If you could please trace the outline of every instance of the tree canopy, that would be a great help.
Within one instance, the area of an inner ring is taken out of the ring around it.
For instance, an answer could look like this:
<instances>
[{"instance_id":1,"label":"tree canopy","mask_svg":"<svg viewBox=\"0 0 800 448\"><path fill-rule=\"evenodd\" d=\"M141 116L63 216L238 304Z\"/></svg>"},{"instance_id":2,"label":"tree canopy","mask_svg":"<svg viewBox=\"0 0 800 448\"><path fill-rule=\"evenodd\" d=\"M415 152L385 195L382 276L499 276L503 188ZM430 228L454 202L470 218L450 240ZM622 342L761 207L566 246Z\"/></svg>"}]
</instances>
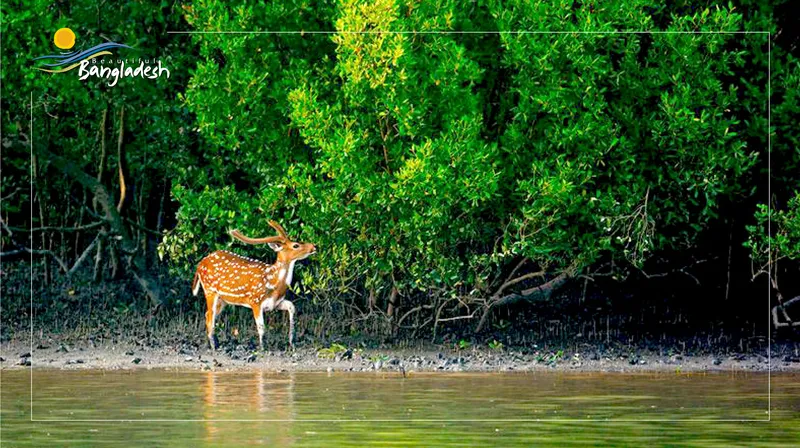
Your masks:
<instances>
[{"instance_id":1,"label":"tree canopy","mask_svg":"<svg viewBox=\"0 0 800 448\"><path fill-rule=\"evenodd\" d=\"M118 39L168 60L173 76L167 80L123 80L113 88L67 76L45 76L28 68L29 61L3 62L3 81L16 91L3 94L5 136L22 133L28 92L34 93L34 135L49 151L69 159L116 191L114 150L108 162L98 162L101 139L114 140L121 109L125 109L124 146L139 205L125 214L133 230L158 226L158 254L174 272L189 272L206 252L229 242L226 230L236 227L256 236L269 233L268 219L278 220L296 238L316 244L320 250L298 290L319 307L333 302L363 311L378 308L401 326L406 315L419 327L453 319L486 318L495 306L546 297L571 277L602 273L622 278L674 253L704 254L710 234L737 233L735 245L760 266L781 258L784 268L797 270L800 163L797 120L800 72L794 39L776 37L785 24L784 4L760 3L652 6L650 1L630 0L590 3L531 1L502 2L326 1L298 4L198 1L153 10L151 6L125 2L100 16L86 4L9 10L2 28L7 44L26 55L46 54L52 44L44 31L79 22L86 28L79 38ZM32 226L73 222L92 200L58 201L81 190L70 177L37 180L37 198L17 197L42 209ZM24 147L18 146L20 158L9 163L20 175L3 176L4 192L24 184ZM768 131L768 67L772 72L771 124ZM4 219L24 214L22 206L4 211ZM768 174L768 138L772 138L772 174ZM166 34L167 30L203 31L191 34ZM769 230L769 203L776 209ZM258 29L291 33L249 33ZM74 242L84 248L90 236Z\"/></svg>"}]
</instances>

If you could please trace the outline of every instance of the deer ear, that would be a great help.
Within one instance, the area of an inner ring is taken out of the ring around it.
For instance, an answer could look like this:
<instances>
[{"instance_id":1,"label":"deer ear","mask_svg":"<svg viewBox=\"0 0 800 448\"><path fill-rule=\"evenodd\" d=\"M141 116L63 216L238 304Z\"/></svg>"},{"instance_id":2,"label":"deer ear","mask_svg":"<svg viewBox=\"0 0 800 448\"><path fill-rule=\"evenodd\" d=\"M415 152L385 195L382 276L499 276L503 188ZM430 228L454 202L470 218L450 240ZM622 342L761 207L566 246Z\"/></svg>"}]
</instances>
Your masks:
<instances>
[{"instance_id":1,"label":"deer ear","mask_svg":"<svg viewBox=\"0 0 800 448\"><path fill-rule=\"evenodd\" d=\"M278 252L282 250L283 249L283 245L279 243L271 242L273 243L269 243L269 246L276 252Z\"/></svg>"}]
</instances>

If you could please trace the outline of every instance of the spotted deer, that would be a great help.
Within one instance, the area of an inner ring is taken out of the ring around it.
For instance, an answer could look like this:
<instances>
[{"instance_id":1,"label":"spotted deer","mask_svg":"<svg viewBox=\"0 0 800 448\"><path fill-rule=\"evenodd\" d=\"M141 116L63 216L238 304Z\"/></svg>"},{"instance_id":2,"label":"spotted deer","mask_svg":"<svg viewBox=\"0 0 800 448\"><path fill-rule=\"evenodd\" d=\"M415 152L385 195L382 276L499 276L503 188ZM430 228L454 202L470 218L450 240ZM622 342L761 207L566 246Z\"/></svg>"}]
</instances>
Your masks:
<instances>
[{"instance_id":1,"label":"spotted deer","mask_svg":"<svg viewBox=\"0 0 800 448\"><path fill-rule=\"evenodd\" d=\"M259 337L259 346L263 351L264 320L263 311L282 310L287 311L289 316L289 346L293 348L293 339L295 308L291 301L285 299L285 295L292 282L295 263L316 253L316 246L310 243L295 242L290 239L283 228L276 221L269 221L270 226L274 228L279 235L262 238L248 238L235 229L229 232L232 237L247 244L268 244L277 254L276 262L271 264L241 256L224 250L218 250L205 257L199 264L194 277L192 288L195 297L202 286L205 295L207 307L206 316L206 331L212 351L216 349L214 334L215 321L226 303L251 308L255 320Z\"/></svg>"}]
</instances>

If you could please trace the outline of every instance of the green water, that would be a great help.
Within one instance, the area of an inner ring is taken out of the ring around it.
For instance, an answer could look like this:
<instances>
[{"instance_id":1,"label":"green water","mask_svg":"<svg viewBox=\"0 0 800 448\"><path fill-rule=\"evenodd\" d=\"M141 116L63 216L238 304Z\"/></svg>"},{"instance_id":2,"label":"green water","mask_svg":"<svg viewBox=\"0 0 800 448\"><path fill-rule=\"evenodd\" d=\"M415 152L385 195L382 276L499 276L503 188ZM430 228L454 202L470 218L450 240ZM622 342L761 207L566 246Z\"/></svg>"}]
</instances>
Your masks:
<instances>
[{"instance_id":1,"label":"green water","mask_svg":"<svg viewBox=\"0 0 800 448\"><path fill-rule=\"evenodd\" d=\"M800 446L800 374L772 374L772 416L768 422L768 375L748 373L688 374L551 373L441 374L358 374L165 371L73 371L33 370L33 413L31 409L31 374L30 370L2 371L2 446L273 446L642 446Z\"/></svg>"}]
</instances>

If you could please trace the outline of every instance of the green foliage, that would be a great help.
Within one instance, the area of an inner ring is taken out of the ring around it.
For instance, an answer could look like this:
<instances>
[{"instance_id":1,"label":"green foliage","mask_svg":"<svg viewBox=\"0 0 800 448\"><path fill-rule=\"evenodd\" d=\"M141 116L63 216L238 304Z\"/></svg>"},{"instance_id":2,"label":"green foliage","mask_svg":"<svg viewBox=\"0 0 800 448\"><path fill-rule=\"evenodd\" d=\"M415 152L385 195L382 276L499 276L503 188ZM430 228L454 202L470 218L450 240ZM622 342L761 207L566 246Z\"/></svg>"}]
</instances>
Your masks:
<instances>
[{"instance_id":1,"label":"green foliage","mask_svg":"<svg viewBox=\"0 0 800 448\"><path fill-rule=\"evenodd\" d=\"M753 259L765 266L770 262L776 263L782 259L800 261L800 192L794 197L790 199L786 209L772 211L771 215L772 231L768 232L770 216L768 207L764 204L759 204L755 216L757 224L747 227L751 237L746 244L752 251Z\"/></svg>"},{"instance_id":2,"label":"green foliage","mask_svg":"<svg viewBox=\"0 0 800 448\"><path fill-rule=\"evenodd\" d=\"M788 272L795 272L800 263L800 154L800 128L798 120L800 113L800 60L789 51L797 43L790 41L788 46L771 45L770 112L771 124L769 137L765 131L767 112L763 100L765 96L766 73L754 73L743 85L753 93L741 106L753 114L750 128L751 136L765 146L769 143L771 148L768 164L762 159L758 179L762 191L756 197L764 198L754 211L754 222L747 226L749 237L745 244L751 251L751 258L758 268L754 274L765 272L777 274L777 263ZM788 1L772 2L755 2L751 6L751 18L747 24L748 29L767 30L779 35L775 18L778 8L789 6ZM763 45L750 42L751 57L763 60L767 58ZM771 185L770 198L764 190L767 182ZM743 66L743 70L752 70L753 64ZM765 200L771 201L772 212L767 205Z\"/></svg>"},{"instance_id":3,"label":"green foliage","mask_svg":"<svg viewBox=\"0 0 800 448\"><path fill-rule=\"evenodd\" d=\"M3 4L2 30L4 51L3 63L2 126L4 141L2 188L3 196L20 187L20 193L3 203L4 221L17 228L48 226L77 226L99 219L92 215L92 196L73 180L49 165L47 160L36 158L32 169L29 141L65 158L92 177L99 178L112 194L115 204L119 199L117 142L120 114L124 109L123 145L125 149L127 170L127 200L125 217L154 229L162 224L165 213L159 198L167 196L170 174L175 165L187 165L181 157L190 141L188 109L173 99L187 80L191 46L167 35L166 30L179 30L186 25L168 3L126 2L99 8L96 2L85 1L64 3L34 0L23 4ZM95 78L79 81L78 69L63 73L46 73L34 69L36 57L58 53L52 41L55 30L69 26L76 34L76 50L85 50L102 42L115 41L134 48L113 49L110 59L159 59L170 71L170 78L123 78L113 87ZM96 235L82 236L76 232L74 247L61 236L59 253L70 265ZM98 173L100 165L104 113L107 117L105 125L107 159L102 173ZM40 241L27 242L25 236L15 235L15 244L34 245ZM32 180L36 191L32 198L28 193Z\"/></svg>"},{"instance_id":4,"label":"green foliage","mask_svg":"<svg viewBox=\"0 0 800 448\"><path fill-rule=\"evenodd\" d=\"M572 2L490 2L465 8L458 1L432 5L380 0L255 8L244 3L196 2L186 9L188 22L198 30L337 29L334 35L195 35L201 58L183 99L195 116L204 154L178 170L173 193L181 205L177 227L161 246L174 262L188 266L224 238L226 228L237 227L257 235L269 233L267 219L278 219L295 237L319 244L314 275L303 279L314 294L341 297L371 291L384 298L396 287L403 297L425 299L426 295L483 297L512 261L526 258L552 273L573 265L578 271L604 255L640 266L657 250L689 248L717 217L719 203L746 194L739 181L756 163L757 151L739 131L748 117L735 113L738 99L749 94L730 76L746 55L733 34L515 34L485 35L384 33L379 31L556 29L566 31L604 31L653 28L653 18L647 2L616 1L595 7L575 7ZM743 17L728 6L672 15L665 31L741 30Z\"/></svg>"},{"instance_id":5,"label":"green foliage","mask_svg":"<svg viewBox=\"0 0 800 448\"><path fill-rule=\"evenodd\" d=\"M367 359L373 363L381 362L381 363L389 361L391 359L389 355L383 354L377 354L375 355L371 356Z\"/></svg>"},{"instance_id":6,"label":"green foliage","mask_svg":"<svg viewBox=\"0 0 800 448\"><path fill-rule=\"evenodd\" d=\"M488 346L491 350L502 351L503 347L504 349L504 344L501 342L496 341L498 340L491 340L493 341L489 341Z\"/></svg>"},{"instance_id":7,"label":"green foliage","mask_svg":"<svg viewBox=\"0 0 800 448\"><path fill-rule=\"evenodd\" d=\"M4 81L14 87L14 91L4 97L4 128L13 133L16 124L26 124L30 120L29 101L33 93L35 137L41 142L50 144L52 150L93 164L99 151L98 134L103 109L110 107L112 119L121 106L126 108L129 137L125 142L141 150L130 151L131 170L147 169L164 172L164 165L170 160L159 156L179 152L176 143L186 140L180 136L185 133L186 109L171 100L176 88L185 77L180 67L186 64L185 47L179 51L180 42L162 40L162 31L180 28L178 16L166 14L153 14L153 5L129 2L115 8L105 8L99 22L97 4L88 2L71 3L68 11L50 1L27 2L24 10L6 12L3 22L4 44L13 49L22 57L4 59L2 74ZM76 48L86 48L108 40L121 42L134 48L129 50L120 49L115 56L122 58L161 58L165 66L172 68L170 78L162 77L156 80L139 78L124 78L115 88L97 80L80 81L74 71L62 74L49 74L32 69L34 57L53 53L56 49L52 41L54 31L61 27L71 27L76 33ZM113 134L109 133L108 143L111 153L114 146Z\"/></svg>"},{"instance_id":8,"label":"green foliage","mask_svg":"<svg viewBox=\"0 0 800 448\"><path fill-rule=\"evenodd\" d=\"M679 34L698 31L778 31L774 15L781 2L705 7L657 6L643 0L612 0L597 5L563 1L441 2L322 0L297 4L199 0L181 5L126 2L100 13L92 3L52 4L38 0L25 8L4 8L3 43L26 57L3 59L2 80L15 90L2 98L4 136L25 132L30 92L34 92L34 139L96 176L102 114L109 111L107 144L111 147L120 109L125 108L125 139L134 189L143 198L170 189L178 223L160 242L158 255L177 271L189 271L209 251L231 243L226 231L234 226L255 237L272 233L267 220L278 219L293 237L318 245L310 276L300 267L296 288L322 308L337 313L388 307L389 298L420 323L467 315L494 293L521 259L528 262L519 274L543 270L547 275L514 287L527 287L566 269L580 272L603 258L619 266L641 267L658 253L696 248L699 240L731 217L719 215L723 207L765 199L767 141L773 143L774 239L767 240L765 206L760 207L750 227L753 256L763 258L768 244L784 258L797 258L797 191L799 166L800 62L779 46L772 46L773 129L767 130L767 34ZM113 88L72 76L46 75L30 70L30 58L52 51L52 32L63 26L73 27L80 42L121 41L145 56L159 56L171 70L171 79L125 79ZM46 161L36 161L45 171L37 181L37 204L48 204L30 225L73 224L92 199L65 200L80 191L71 179L48 175ZM18 191L7 209L15 219L26 220L28 155L13 145L11 161L4 163L3 192ZM163 221L157 200L144 203L126 217L153 227ZM302 30L302 34L165 34L188 27L200 31ZM557 33L447 33L447 31L561 31ZM264 259L270 256L256 248L236 248ZM669 33L610 33L619 30L661 30ZM116 192L113 172L102 181ZM107 172L116 166L114 150L110 150Z\"/></svg>"},{"instance_id":9,"label":"green foliage","mask_svg":"<svg viewBox=\"0 0 800 448\"><path fill-rule=\"evenodd\" d=\"M591 262L599 252L611 250L635 264L641 264L654 249L687 247L714 217L719 196L736 193L736 180L754 164L755 156L733 130L739 122L728 110L736 99L736 87L721 81L741 54L721 51L731 35L696 35L674 34L654 35L645 52L641 35L589 35L509 35L506 40L508 64L519 69L516 79L520 100L504 137L512 162L532 165L530 178L515 172L521 212L512 223L521 237L514 242L523 254L562 265L575 258ZM740 16L720 9L679 18L667 30L682 31L709 28L735 30ZM646 18L632 15L624 28L643 28L648 24ZM508 21L508 28L525 28L532 14ZM618 9L610 5L596 16L617 15ZM592 15L588 15L578 23L590 22Z\"/></svg>"},{"instance_id":10,"label":"green foliage","mask_svg":"<svg viewBox=\"0 0 800 448\"><path fill-rule=\"evenodd\" d=\"M564 358L564 354L563 350L558 350L557 352L543 353L538 353L534 358L535 362L542 363L552 366L556 364Z\"/></svg>"},{"instance_id":11,"label":"green foliage","mask_svg":"<svg viewBox=\"0 0 800 448\"><path fill-rule=\"evenodd\" d=\"M338 354L343 353L347 351L347 347L341 344L336 343L332 343L329 347L319 349L316 355L320 358L324 358L331 359L335 358Z\"/></svg>"}]
</instances>

